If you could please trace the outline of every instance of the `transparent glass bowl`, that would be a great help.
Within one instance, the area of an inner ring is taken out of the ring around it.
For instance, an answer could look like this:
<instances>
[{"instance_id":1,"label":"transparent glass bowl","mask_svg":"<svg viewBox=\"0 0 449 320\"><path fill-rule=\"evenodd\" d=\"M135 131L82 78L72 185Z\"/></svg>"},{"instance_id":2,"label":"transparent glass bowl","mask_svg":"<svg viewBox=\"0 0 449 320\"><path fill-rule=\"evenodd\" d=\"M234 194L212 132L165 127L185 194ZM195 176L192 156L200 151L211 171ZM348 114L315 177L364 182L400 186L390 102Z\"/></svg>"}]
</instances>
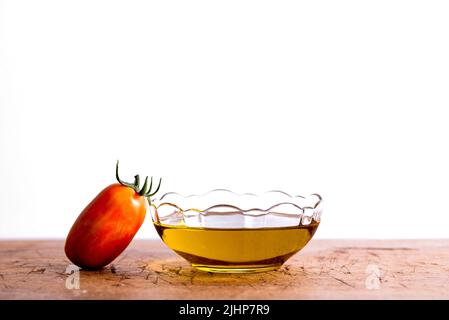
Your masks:
<instances>
[{"instance_id":1,"label":"transparent glass bowl","mask_svg":"<svg viewBox=\"0 0 449 320\"><path fill-rule=\"evenodd\" d=\"M317 193L306 197L290 195L282 191L270 191L259 195L248 193L240 194L224 189L216 189L201 195L184 196L173 192L166 193L159 198L153 199L150 208L153 223L161 238L170 248L188 261L197 269L210 272L256 272L274 270L278 268L289 258L304 247L313 236L320 223L322 210L322 198Z\"/></svg>"}]
</instances>

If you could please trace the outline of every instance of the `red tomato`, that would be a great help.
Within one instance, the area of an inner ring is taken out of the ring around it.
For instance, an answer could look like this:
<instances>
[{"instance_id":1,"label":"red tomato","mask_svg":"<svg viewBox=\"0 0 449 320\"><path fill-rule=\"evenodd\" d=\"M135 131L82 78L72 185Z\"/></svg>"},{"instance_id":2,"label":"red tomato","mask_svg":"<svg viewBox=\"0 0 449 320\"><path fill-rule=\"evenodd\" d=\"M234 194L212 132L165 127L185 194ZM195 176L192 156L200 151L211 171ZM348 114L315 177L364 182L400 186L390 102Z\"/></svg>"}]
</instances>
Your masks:
<instances>
[{"instance_id":1,"label":"red tomato","mask_svg":"<svg viewBox=\"0 0 449 320\"><path fill-rule=\"evenodd\" d=\"M148 176L141 190L139 190L139 175L135 176L135 182L132 184L121 181L118 175L118 163L117 161L116 176L119 183L113 184L107 187L97 195L81 213L70 230L65 243L65 251L66 255L70 261L81 268L90 269L98 269L103 267L110 263L125 250L139 229L143 222L146 214L146 201L159 190L161 181L155 192L151 193L152 183L152 178L149 190L147 189Z\"/></svg>"}]
</instances>

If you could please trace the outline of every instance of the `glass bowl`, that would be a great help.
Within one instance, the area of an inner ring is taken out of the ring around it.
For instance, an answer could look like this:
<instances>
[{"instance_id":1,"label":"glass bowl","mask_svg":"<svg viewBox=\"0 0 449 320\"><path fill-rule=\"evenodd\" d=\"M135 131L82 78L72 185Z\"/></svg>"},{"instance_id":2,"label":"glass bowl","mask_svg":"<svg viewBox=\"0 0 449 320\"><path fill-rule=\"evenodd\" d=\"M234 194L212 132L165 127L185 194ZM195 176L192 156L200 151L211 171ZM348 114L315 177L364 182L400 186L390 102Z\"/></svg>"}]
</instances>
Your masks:
<instances>
[{"instance_id":1,"label":"glass bowl","mask_svg":"<svg viewBox=\"0 0 449 320\"><path fill-rule=\"evenodd\" d=\"M184 196L172 191L152 200L150 210L153 223L160 237L168 247L191 263L193 267L203 271L233 273L271 271L278 268L289 258L304 247L313 236L319 225L322 211L322 197L316 193L309 196L294 196L282 191L269 191L259 195L248 193L240 194L224 189L216 189L201 195L192 195Z\"/></svg>"}]
</instances>

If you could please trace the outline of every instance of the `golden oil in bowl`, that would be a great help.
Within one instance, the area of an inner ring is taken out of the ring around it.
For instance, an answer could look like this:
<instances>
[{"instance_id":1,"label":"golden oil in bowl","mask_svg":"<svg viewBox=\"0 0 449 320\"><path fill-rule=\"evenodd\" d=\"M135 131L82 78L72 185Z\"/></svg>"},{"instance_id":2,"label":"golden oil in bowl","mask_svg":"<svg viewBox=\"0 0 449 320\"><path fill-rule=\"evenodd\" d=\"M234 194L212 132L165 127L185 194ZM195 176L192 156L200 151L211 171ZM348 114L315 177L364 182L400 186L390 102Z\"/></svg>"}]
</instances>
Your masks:
<instances>
[{"instance_id":1,"label":"golden oil in bowl","mask_svg":"<svg viewBox=\"0 0 449 320\"><path fill-rule=\"evenodd\" d=\"M281 191L271 191L262 195L247 194L237 194L229 190L217 189L202 195L183 196L176 193L166 193L161 198L153 200L150 207L153 224L164 243L175 252L191 263L193 267L203 271L231 273L242 273L268 271L277 269L289 258L303 248L312 238L320 224L321 208L321 197L316 194L307 197L293 196Z\"/></svg>"},{"instance_id":2,"label":"golden oil in bowl","mask_svg":"<svg viewBox=\"0 0 449 320\"><path fill-rule=\"evenodd\" d=\"M267 228L255 228L251 229L245 228L220 229L169 225L154 223L155 227L161 238L170 248L191 263L193 267L203 271L216 272L236 273L270 271L279 268L286 260L304 247L313 236L318 227L319 222L313 222L308 225L301 225L289 227Z\"/></svg>"}]
</instances>

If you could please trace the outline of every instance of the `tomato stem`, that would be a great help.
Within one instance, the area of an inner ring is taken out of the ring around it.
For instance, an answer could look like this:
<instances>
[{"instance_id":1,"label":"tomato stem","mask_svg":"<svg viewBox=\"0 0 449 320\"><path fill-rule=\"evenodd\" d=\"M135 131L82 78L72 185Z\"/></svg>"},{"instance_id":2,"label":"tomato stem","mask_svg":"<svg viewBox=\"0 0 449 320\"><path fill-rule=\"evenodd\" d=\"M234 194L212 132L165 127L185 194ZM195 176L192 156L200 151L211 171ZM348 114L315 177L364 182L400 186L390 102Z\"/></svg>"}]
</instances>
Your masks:
<instances>
[{"instance_id":1,"label":"tomato stem","mask_svg":"<svg viewBox=\"0 0 449 320\"><path fill-rule=\"evenodd\" d=\"M137 193L141 196L143 196L147 191L146 192L148 181L148 175L145 179L142 189Z\"/></svg>"},{"instance_id":2,"label":"tomato stem","mask_svg":"<svg viewBox=\"0 0 449 320\"><path fill-rule=\"evenodd\" d=\"M135 190L136 190L136 186L137 187L139 186L135 183L139 181L137 181L135 180L134 184L129 183L124 181L120 179L119 174L119 162L117 159L116 168L116 178L118 182L122 185L132 188Z\"/></svg>"},{"instance_id":3,"label":"tomato stem","mask_svg":"<svg viewBox=\"0 0 449 320\"><path fill-rule=\"evenodd\" d=\"M140 177L139 175L135 175L134 187L132 188L137 192L139 192L140 182Z\"/></svg>"},{"instance_id":4,"label":"tomato stem","mask_svg":"<svg viewBox=\"0 0 449 320\"><path fill-rule=\"evenodd\" d=\"M143 185L141 189L140 188L140 176L135 174L134 179L134 183L132 184L124 181L120 179L119 174L119 162L117 159L116 168L116 178L117 180L121 185L126 186L131 188L137 193L141 196L145 196L148 200L151 206L151 202L150 197L154 195L159 191L161 184L162 178L160 178L159 183L155 191L153 192L152 193L153 182L153 178L152 176L150 180L150 184L148 190L147 191L148 181L148 176L146 177Z\"/></svg>"},{"instance_id":5,"label":"tomato stem","mask_svg":"<svg viewBox=\"0 0 449 320\"><path fill-rule=\"evenodd\" d=\"M150 197L154 195L159 191L161 184L162 177L161 179L160 177L159 183L156 189L152 194L151 191L151 184L149 189L148 191L145 195L146 197Z\"/></svg>"},{"instance_id":6,"label":"tomato stem","mask_svg":"<svg viewBox=\"0 0 449 320\"><path fill-rule=\"evenodd\" d=\"M151 188L152 190L153 182L153 177L151 177L150 182L150 184L148 192L150 192Z\"/></svg>"}]
</instances>

